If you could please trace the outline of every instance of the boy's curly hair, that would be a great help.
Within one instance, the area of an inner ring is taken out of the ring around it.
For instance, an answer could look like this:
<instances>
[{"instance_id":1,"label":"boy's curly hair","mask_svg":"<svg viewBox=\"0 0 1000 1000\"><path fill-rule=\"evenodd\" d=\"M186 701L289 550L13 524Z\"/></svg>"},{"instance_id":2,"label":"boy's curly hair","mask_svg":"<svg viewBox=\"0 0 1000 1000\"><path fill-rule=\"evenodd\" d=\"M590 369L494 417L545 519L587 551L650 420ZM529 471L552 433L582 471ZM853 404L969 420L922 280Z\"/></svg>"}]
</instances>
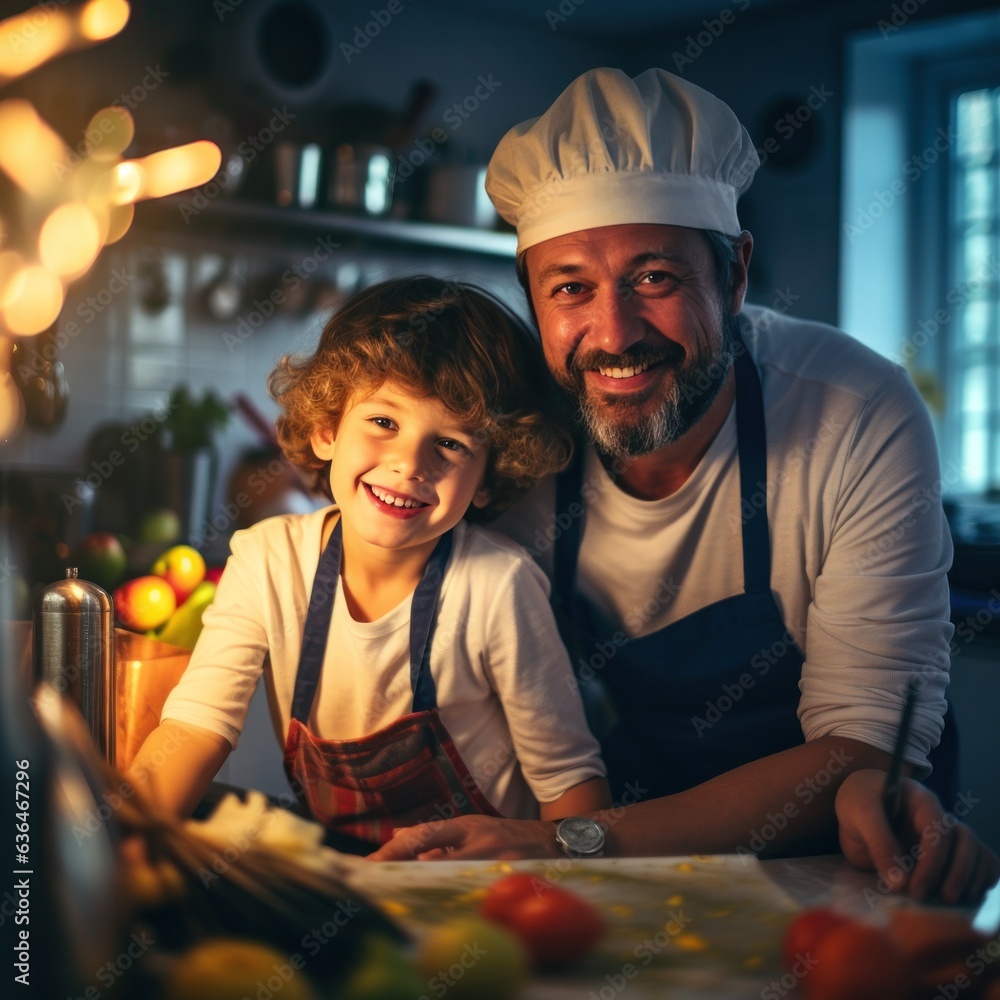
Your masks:
<instances>
[{"instance_id":1,"label":"boy's curly hair","mask_svg":"<svg viewBox=\"0 0 1000 1000\"><path fill-rule=\"evenodd\" d=\"M304 472L306 480L330 498L329 463L316 457L310 437L319 426L335 430L354 394L371 395L387 380L419 397L439 398L489 449L485 484L491 499L484 509L470 507L467 518L488 520L545 476L563 468L569 461L573 441L555 419L559 396L553 388L538 343L526 326L492 295L474 286L426 276L416 276L377 283L354 294L327 323L313 355L282 357L268 379L268 392L285 409L277 424L278 440L287 459Z\"/></svg>"}]
</instances>

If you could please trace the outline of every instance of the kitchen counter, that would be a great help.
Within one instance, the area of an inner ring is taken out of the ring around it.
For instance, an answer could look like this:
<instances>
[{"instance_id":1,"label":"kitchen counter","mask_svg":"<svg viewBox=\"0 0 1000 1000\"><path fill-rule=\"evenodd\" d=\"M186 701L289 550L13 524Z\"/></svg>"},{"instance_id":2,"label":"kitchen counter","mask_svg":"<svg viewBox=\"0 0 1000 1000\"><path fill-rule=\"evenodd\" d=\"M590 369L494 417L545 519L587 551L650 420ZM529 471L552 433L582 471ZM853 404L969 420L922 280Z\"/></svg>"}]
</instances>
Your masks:
<instances>
[{"instance_id":1,"label":"kitchen counter","mask_svg":"<svg viewBox=\"0 0 1000 1000\"><path fill-rule=\"evenodd\" d=\"M610 932L597 948L572 970L532 978L522 1000L612 999L626 989L631 999L670 997L675 1000L693 997L727 1000L761 997L768 988L783 997L794 987L794 978L780 964L780 943L783 929L801 907L826 904L864 918L883 908L910 905L906 899L879 891L877 876L852 867L840 855L760 861L751 856L718 855L681 858L611 858L572 862L565 860L358 864L353 867L355 885L418 935L442 919L473 914L488 884L508 871L530 871L589 898L604 913ZM994 934L1000 922L1000 889L995 889L979 912L979 927Z\"/></svg>"}]
</instances>

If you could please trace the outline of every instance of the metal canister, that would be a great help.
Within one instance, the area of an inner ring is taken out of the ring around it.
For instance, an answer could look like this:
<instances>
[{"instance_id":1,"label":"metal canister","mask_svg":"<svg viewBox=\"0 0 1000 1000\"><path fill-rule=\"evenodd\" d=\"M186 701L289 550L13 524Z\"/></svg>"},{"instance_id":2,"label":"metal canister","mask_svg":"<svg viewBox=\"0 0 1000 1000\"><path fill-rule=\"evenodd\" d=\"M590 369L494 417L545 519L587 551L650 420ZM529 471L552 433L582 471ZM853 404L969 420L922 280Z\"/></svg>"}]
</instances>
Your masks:
<instances>
[{"instance_id":1,"label":"metal canister","mask_svg":"<svg viewBox=\"0 0 1000 1000\"><path fill-rule=\"evenodd\" d=\"M393 187L393 155L391 150L381 145L366 143L342 143L335 148L329 168L327 202L330 207L357 210L369 215L378 216L387 214L391 207Z\"/></svg>"},{"instance_id":2,"label":"metal canister","mask_svg":"<svg viewBox=\"0 0 1000 1000\"><path fill-rule=\"evenodd\" d=\"M79 579L77 568L68 568L65 578L47 586L35 598L33 621L33 670L35 683L45 680L58 692L68 697L79 707L96 746L109 762L115 762L115 658L112 599L98 584Z\"/></svg>"}]
</instances>

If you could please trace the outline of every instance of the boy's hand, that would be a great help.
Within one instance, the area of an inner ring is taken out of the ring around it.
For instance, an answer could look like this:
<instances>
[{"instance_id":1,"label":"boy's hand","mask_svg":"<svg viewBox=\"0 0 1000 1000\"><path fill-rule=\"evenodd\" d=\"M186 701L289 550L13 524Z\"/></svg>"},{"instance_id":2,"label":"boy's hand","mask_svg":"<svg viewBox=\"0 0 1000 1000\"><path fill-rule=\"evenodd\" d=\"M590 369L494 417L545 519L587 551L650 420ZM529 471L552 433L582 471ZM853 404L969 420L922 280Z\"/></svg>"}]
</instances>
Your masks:
<instances>
[{"instance_id":1,"label":"boy's hand","mask_svg":"<svg viewBox=\"0 0 1000 1000\"><path fill-rule=\"evenodd\" d=\"M555 827L551 822L527 820L512 820L476 815L469 815L397 829L393 838L367 858L374 861L412 860L511 859L561 856L555 837Z\"/></svg>"},{"instance_id":2,"label":"boy's hand","mask_svg":"<svg viewBox=\"0 0 1000 1000\"><path fill-rule=\"evenodd\" d=\"M904 783L904 824L912 833L910 843L902 845L889 827L882 803L885 775L881 770L865 769L849 774L837 792L836 805L841 847L848 861L859 867L878 871L892 891L904 891L917 900L937 895L946 903L977 903L1000 877L1000 860L967 826L945 810L935 795L918 782L907 779Z\"/></svg>"}]
</instances>

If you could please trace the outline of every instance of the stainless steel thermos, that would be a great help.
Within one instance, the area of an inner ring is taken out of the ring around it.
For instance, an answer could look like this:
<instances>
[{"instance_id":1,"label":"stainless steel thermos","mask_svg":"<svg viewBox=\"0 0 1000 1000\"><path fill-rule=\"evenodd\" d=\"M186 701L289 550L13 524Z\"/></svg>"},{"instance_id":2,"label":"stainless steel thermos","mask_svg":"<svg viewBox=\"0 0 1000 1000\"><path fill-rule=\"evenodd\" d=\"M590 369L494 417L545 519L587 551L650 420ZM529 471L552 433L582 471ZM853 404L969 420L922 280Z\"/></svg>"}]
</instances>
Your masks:
<instances>
[{"instance_id":1,"label":"stainless steel thermos","mask_svg":"<svg viewBox=\"0 0 1000 1000\"><path fill-rule=\"evenodd\" d=\"M76 567L66 570L66 578L48 585L37 595L34 606L33 651L33 674L35 683L45 680L58 692L70 698L80 709L94 742L106 760L113 764L115 760L115 715L113 603L108 593L96 584L80 579Z\"/></svg>"}]
</instances>

